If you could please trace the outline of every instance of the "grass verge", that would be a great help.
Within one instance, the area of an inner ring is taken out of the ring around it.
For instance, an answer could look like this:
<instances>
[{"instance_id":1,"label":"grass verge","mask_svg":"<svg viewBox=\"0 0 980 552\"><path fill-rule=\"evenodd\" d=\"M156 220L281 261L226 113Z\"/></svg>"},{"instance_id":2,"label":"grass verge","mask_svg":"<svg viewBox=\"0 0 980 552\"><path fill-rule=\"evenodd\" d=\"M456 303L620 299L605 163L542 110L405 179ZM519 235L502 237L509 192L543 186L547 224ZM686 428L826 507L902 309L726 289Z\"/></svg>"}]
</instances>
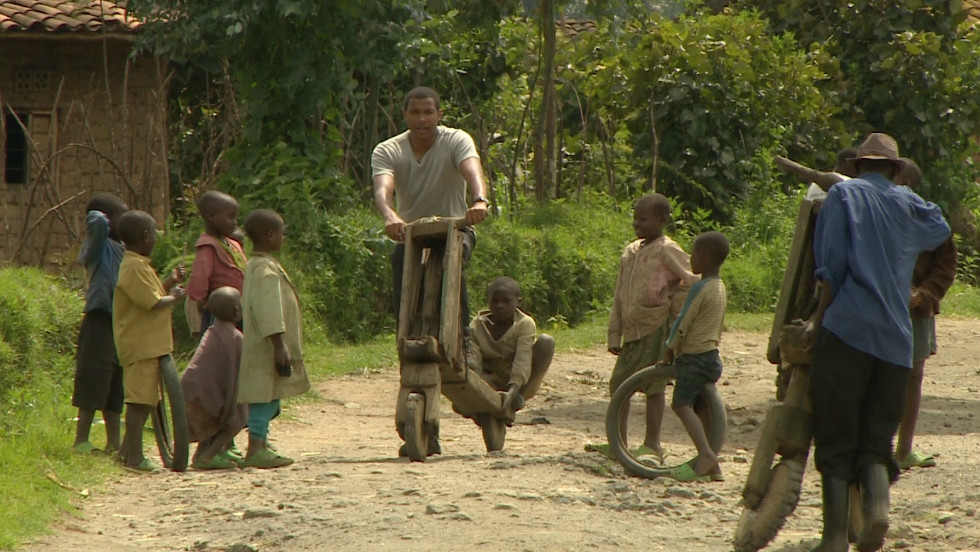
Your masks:
<instances>
[{"instance_id":1,"label":"grass verge","mask_svg":"<svg viewBox=\"0 0 980 552\"><path fill-rule=\"evenodd\" d=\"M941 304L942 313L970 318L980 318L980 289L962 283L956 282L948 291Z\"/></svg>"},{"instance_id":2,"label":"grass verge","mask_svg":"<svg viewBox=\"0 0 980 552\"><path fill-rule=\"evenodd\" d=\"M89 495L88 487L101 484L107 475L117 470L106 457L97 455L79 455L70 451L73 410L53 385L38 386L38 393L21 419L30 421L10 431L0 442L0 463L4 473L0 481L0 491L4 504L0 511L0 550L11 550L29 538L49 531L51 522L62 513L77 514L77 508ZM98 428L93 428L93 438L99 435Z\"/></svg>"}]
</instances>

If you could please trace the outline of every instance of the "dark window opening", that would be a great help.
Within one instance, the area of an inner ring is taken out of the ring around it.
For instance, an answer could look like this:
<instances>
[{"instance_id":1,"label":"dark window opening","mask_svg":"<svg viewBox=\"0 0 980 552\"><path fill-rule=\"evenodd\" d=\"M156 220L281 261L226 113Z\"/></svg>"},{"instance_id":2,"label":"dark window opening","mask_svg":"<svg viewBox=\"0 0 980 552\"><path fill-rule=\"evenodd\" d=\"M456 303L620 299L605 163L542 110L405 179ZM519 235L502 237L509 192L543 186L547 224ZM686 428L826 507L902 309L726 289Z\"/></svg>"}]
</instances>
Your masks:
<instances>
[{"instance_id":1,"label":"dark window opening","mask_svg":"<svg viewBox=\"0 0 980 552\"><path fill-rule=\"evenodd\" d=\"M6 132L4 143L4 179L7 184L26 184L28 179L29 161L29 140L24 128L29 125L29 115L25 113L15 113L5 110L4 117L4 128Z\"/></svg>"}]
</instances>

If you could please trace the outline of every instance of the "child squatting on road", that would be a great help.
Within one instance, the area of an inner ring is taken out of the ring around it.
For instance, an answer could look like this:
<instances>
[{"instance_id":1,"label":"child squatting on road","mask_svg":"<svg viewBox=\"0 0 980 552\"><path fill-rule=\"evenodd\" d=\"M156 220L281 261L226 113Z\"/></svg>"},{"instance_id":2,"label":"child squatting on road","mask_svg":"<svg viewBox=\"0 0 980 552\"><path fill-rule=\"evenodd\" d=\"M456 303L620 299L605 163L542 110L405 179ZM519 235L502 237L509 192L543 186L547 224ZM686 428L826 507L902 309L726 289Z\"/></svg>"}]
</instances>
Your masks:
<instances>
[{"instance_id":1,"label":"child squatting on road","mask_svg":"<svg viewBox=\"0 0 980 552\"><path fill-rule=\"evenodd\" d=\"M184 268L179 265L161 282L149 259L156 242L156 223L152 216L143 211L133 210L121 216L119 222L119 234L126 247L119 271L113 303L113 332L120 363L123 367L123 384L126 404L125 435L119 455L126 467L145 472L157 471L160 467L144 457L142 442L143 427L152 409L160 399L160 365L164 362L172 363L173 343L171 321L171 308L185 297L185 292L178 284L184 277Z\"/></svg>"},{"instance_id":2,"label":"child squatting on road","mask_svg":"<svg viewBox=\"0 0 980 552\"><path fill-rule=\"evenodd\" d=\"M200 470L236 468L242 457L228 450L228 446L245 425L247 414L247 406L236 402L240 363L242 354L242 333L236 326L242 316L241 295L235 287L225 286L212 290L207 301L207 308L216 320L203 336L181 379L181 386L186 407L190 441L199 443L192 460L192 467Z\"/></svg>"},{"instance_id":3,"label":"child squatting on road","mask_svg":"<svg viewBox=\"0 0 980 552\"><path fill-rule=\"evenodd\" d=\"M519 308L521 299L521 289L519 283L510 277L499 277L489 284L487 289L488 309L480 312L471 323L471 335L477 346L474 350L476 358L470 360L470 365L477 369L481 376L497 390L504 392L504 409L510 414L523 408L526 401L536 394L550 366L555 351L555 339L547 334L536 335L536 324L532 317Z\"/></svg>"}]
</instances>

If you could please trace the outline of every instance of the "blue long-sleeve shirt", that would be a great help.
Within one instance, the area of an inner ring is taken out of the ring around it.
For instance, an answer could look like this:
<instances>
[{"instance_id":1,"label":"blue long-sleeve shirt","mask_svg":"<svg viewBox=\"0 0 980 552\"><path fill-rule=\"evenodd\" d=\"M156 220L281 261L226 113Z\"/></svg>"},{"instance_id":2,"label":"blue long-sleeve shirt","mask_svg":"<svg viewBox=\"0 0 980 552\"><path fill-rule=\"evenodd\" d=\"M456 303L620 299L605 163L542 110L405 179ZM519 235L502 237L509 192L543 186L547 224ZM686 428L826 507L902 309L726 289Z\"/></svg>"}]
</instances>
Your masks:
<instances>
[{"instance_id":1,"label":"blue long-sleeve shirt","mask_svg":"<svg viewBox=\"0 0 980 552\"><path fill-rule=\"evenodd\" d=\"M833 298L824 315L822 325L850 346L893 364L912 367L912 329L909 313L910 288L913 269L919 252L936 248L946 240L951 231L939 207L922 199L908 188L896 186L880 173L867 173L858 178L844 181L832 187L819 213L814 234L815 276L829 283L833 292Z\"/></svg>"},{"instance_id":2,"label":"blue long-sleeve shirt","mask_svg":"<svg viewBox=\"0 0 980 552\"><path fill-rule=\"evenodd\" d=\"M119 268L125 251L124 244L109 237L109 219L102 211L92 210L86 214L86 234L77 261L85 267L89 278L84 311L86 313L96 310L112 311L113 292L117 282Z\"/></svg>"}]
</instances>

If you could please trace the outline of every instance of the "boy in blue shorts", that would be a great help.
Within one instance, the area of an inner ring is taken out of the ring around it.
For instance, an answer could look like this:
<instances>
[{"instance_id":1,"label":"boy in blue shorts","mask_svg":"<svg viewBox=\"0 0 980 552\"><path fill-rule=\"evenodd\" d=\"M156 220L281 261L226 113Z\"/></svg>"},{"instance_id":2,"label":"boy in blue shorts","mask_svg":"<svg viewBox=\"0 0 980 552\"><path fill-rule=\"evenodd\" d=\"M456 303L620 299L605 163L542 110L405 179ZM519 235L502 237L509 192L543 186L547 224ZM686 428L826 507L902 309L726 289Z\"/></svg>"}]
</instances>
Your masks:
<instances>
[{"instance_id":1,"label":"boy in blue shorts","mask_svg":"<svg viewBox=\"0 0 980 552\"><path fill-rule=\"evenodd\" d=\"M76 452L87 453L99 450L90 442L90 429L96 410L102 411L106 434L106 453L120 449L120 417L123 407L122 369L118 361L112 333L112 301L119 268L125 248L117 233L117 221L129 209L122 199L112 194L101 193L93 196L86 206L86 235L77 260L85 267L88 277L84 314L78 336L72 405L78 408L78 418L73 448Z\"/></svg>"},{"instance_id":2,"label":"boy in blue shorts","mask_svg":"<svg viewBox=\"0 0 980 552\"><path fill-rule=\"evenodd\" d=\"M692 286L667 340L664 361L676 365L676 378L671 407L679 417L697 449L698 455L693 461L682 464L669 472L668 476L679 481L699 481L722 480L717 455L709 444L703 424L693 408L694 402L706 384L717 382L723 372L718 347L723 327L727 298L725 286L719 275L719 270L729 252L729 241L723 233L713 231L700 234L694 243L690 260L693 273L701 275L701 280Z\"/></svg>"}]
</instances>

